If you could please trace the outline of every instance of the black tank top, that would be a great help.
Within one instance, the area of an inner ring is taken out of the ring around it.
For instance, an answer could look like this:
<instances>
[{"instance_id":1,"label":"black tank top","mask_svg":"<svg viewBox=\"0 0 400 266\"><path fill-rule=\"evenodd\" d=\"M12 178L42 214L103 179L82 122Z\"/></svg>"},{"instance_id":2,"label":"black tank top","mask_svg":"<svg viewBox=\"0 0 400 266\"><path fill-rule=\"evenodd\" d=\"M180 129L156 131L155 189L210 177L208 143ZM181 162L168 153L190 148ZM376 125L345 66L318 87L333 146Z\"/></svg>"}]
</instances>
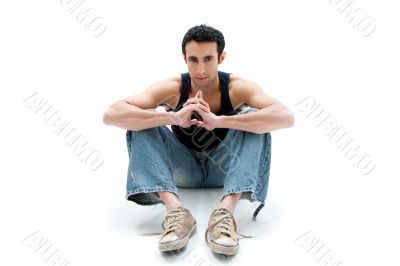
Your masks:
<instances>
[{"instance_id":1,"label":"black tank top","mask_svg":"<svg viewBox=\"0 0 400 266\"><path fill-rule=\"evenodd\" d=\"M227 128L217 128L210 131L202 127L192 126L187 128L183 128L172 124L171 128L178 140L190 149L197 151L208 151L217 146L225 137L229 129ZM240 110L234 110L229 97L229 79L230 73L218 71L219 81L221 92L221 109L214 115L226 115L228 116L237 114ZM180 91L180 97L179 102L176 108L167 110L176 112L182 109L184 103L188 100L189 94L189 90L191 86L191 79L189 73L180 74L182 79Z\"/></svg>"}]
</instances>

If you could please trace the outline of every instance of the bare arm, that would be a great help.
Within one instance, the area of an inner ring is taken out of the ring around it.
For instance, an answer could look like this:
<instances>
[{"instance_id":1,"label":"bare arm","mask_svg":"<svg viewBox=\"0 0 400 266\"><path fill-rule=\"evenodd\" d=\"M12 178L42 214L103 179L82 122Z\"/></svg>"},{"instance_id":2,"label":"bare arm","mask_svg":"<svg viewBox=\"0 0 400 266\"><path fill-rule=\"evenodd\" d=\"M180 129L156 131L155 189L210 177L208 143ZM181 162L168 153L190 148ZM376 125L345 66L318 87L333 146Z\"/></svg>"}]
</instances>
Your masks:
<instances>
[{"instance_id":1,"label":"bare arm","mask_svg":"<svg viewBox=\"0 0 400 266\"><path fill-rule=\"evenodd\" d=\"M291 111L283 104L277 100L265 94L257 84L249 81L240 80L235 83L237 84L232 84L233 93L237 93L239 98L243 100L243 102L252 107L259 109L258 111L234 116L221 116L218 127L231 128L260 134L265 133L283 128L292 127L294 124L294 117Z\"/></svg>"},{"instance_id":2,"label":"bare arm","mask_svg":"<svg viewBox=\"0 0 400 266\"><path fill-rule=\"evenodd\" d=\"M116 102L109 107L105 112L103 116L103 122L108 125L113 125L127 130L138 131L149 128L164 125L169 125L174 124L173 116L173 112L157 112L146 109L154 109L163 104L168 104L172 102L177 102L176 97L179 97L180 78L174 78L166 80L154 84L141 93Z\"/></svg>"},{"instance_id":3,"label":"bare arm","mask_svg":"<svg viewBox=\"0 0 400 266\"><path fill-rule=\"evenodd\" d=\"M259 111L233 116L221 116L220 121L219 127L228 128L232 128L236 129L255 133L260 134L269 132L284 128L293 126L294 122L293 116L290 111L287 110L275 103L274 105L257 110Z\"/></svg>"},{"instance_id":4,"label":"bare arm","mask_svg":"<svg viewBox=\"0 0 400 266\"><path fill-rule=\"evenodd\" d=\"M259 109L255 112L248 113L229 116L223 115L217 116L211 112L195 108L202 118L202 121L198 121L197 125L205 128L208 130L212 130L215 128L229 128L261 134L287 127L293 126L294 122L294 118L292 112L284 105L277 100L265 94L264 93L259 86L252 82L241 80L237 80L231 84L231 96L238 101L238 106L247 105Z\"/></svg>"},{"instance_id":5,"label":"bare arm","mask_svg":"<svg viewBox=\"0 0 400 266\"><path fill-rule=\"evenodd\" d=\"M140 108L123 101L119 101L111 106L105 113L103 119L104 123L108 125L113 125L125 129L134 131L138 131L158 126L165 125L171 125L172 123L171 112L157 112L148 110L144 110Z\"/></svg>"}]
</instances>

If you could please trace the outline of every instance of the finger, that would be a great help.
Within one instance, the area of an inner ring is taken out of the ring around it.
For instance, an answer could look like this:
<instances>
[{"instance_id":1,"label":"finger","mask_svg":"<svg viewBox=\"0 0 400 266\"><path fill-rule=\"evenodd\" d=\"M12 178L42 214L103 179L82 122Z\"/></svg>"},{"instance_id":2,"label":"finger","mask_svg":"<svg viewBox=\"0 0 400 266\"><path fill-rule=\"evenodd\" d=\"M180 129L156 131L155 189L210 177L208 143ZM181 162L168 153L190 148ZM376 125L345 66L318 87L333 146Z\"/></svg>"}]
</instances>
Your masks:
<instances>
[{"instance_id":1,"label":"finger","mask_svg":"<svg viewBox=\"0 0 400 266\"><path fill-rule=\"evenodd\" d=\"M196 96L192 98L190 98L185 102L187 103L191 103L198 102L199 101L199 97L198 99Z\"/></svg>"},{"instance_id":2,"label":"finger","mask_svg":"<svg viewBox=\"0 0 400 266\"><path fill-rule=\"evenodd\" d=\"M190 104L199 104L201 99L190 99L188 100L187 100L186 104L185 102L183 106L186 106ZM204 104L206 103L203 99L203 104Z\"/></svg>"},{"instance_id":3,"label":"finger","mask_svg":"<svg viewBox=\"0 0 400 266\"><path fill-rule=\"evenodd\" d=\"M207 110L205 111L210 111L210 108L207 102L202 99L191 99L187 101L183 106L184 107L190 104L200 104L206 107Z\"/></svg>"},{"instance_id":4,"label":"finger","mask_svg":"<svg viewBox=\"0 0 400 266\"><path fill-rule=\"evenodd\" d=\"M198 103L199 102L198 99L192 98L189 99L185 102L183 106L185 106L189 104Z\"/></svg>"},{"instance_id":5,"label":"finger","mask_svg":"<svg viewBox=\"0 0 400 266\"><path fill-rule=\"evenodd\" d=\"M199 99L199 102L205 106L206 106L209 111L210 109L210 108L207 102L202 99Z\"/></svg>"},{"instance_id":6,"label":"finger","mask_svg":"<svg viewBox=\"0 0 400 266\"><path fill-rule=\"evenodd\" d=\"M198 98L203 99L203 92L201 90Z\"/></svg>"},{"instance_id":7,"label":"finger","mask_svg":"<svg viewBox=\"0 0 400 266\"><path fill-rule=\"evenodd\" d=\"M198 126L203 128L207 130L210 130L209 127L207 127L205 123L201 121L199 121L198 125L197 123Z\"/></svg>"},{"instance_id":8,"label":"finger","mask_svg":"<svg viewBox=\"0 0 400 266\"><path fill-rule=\"evenodd\" d=\"M204 105L200 104L193 104L192 106L192 110L194 110L204 113L210 112L209 111Z\"/></svg>"},{"instance_id":9,"label":"finger","mask_svg":"<svg viewBox=\"0 0 400 266\"><path fill-rule=\"evenodd\" d=\"M203 111L207 113L211 112L209 108L210 107L203 106L205 105L200 105L200 107L202 110Z\"/></svg>"}]
</instances>

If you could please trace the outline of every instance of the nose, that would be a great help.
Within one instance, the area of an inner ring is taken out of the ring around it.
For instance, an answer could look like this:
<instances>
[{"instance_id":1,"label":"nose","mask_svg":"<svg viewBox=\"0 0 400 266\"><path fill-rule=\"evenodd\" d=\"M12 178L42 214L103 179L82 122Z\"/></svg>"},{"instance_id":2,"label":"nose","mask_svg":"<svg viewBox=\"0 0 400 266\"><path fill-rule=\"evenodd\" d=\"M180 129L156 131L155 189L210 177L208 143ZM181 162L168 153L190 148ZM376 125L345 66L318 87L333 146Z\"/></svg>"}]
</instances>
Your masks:
<instances>
[{"instance_id":1,"label":"nose","mask_svg":"<svg viewBox=\"0 0 400 266\"><path fill-rule=\"evenodd\" d=\"M199 62L197 71L198 73L198 75L203 75L205 72L205 64L203 62Z\"/></svg>"}]
</instances>

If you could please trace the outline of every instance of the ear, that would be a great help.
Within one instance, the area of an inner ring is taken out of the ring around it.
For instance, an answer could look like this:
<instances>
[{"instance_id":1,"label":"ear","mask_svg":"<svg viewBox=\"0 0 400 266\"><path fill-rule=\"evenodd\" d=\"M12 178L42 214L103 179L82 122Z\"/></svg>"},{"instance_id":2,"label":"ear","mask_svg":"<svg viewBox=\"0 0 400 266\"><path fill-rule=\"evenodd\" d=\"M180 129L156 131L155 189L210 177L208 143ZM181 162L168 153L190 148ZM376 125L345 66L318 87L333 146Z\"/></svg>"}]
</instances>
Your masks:
<instances>
[{"instance_id":1,"label":"ear","mask_svg":"<svg viewBox=\"0 0 400 266\"><path fill-rule=\"evenodd\" d=\"M183 58L186 64L187 64L187 62L186 55L182 53Z\"/></svg>"},{"instance_id":2,"label":"ear","mask_svg":"<svg viewBox=\"0 0 400 266\"><path fill-rule=\"evenodd\" d=\"M226 53L227 52L223 51L220 56L218 64L220 64L224 61L226 54Z\"/></svg>"}]
</instances>

